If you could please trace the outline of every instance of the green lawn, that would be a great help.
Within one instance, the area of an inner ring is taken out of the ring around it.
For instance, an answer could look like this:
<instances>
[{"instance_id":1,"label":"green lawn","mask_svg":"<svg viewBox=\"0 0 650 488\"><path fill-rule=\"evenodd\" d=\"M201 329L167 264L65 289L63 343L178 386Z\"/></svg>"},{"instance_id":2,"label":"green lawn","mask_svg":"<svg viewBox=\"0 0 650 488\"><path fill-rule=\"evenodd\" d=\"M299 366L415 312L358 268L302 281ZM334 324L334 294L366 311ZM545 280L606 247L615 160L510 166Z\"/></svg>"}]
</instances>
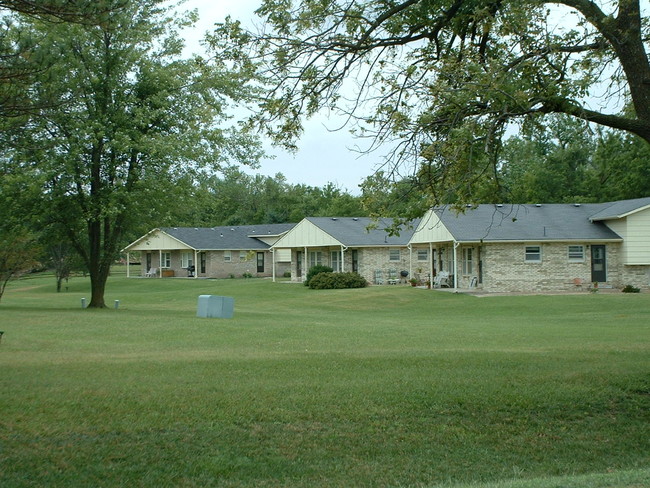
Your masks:
<instances>
[{"instance_id":1,"label":"green lawn","mask_svg":"<svg viewBox=\"0 0 650 488\"><path fill-rule=\"evenodd\" d=\"M298 285L253 279L221 280L127 279L117 273L109 282L107 304L120 299L119 309L81 310L80 301L90 286L85 278L72 278L65 293L56 294L53 277L34 277L10 283L0 305L0 330L5 331L0 346L0 487L40 486L245 487L479 487L483 488L618 487L650 487L650 294L589 294L558 296L475 297L397 286L317 292ZM197 297L202 293L235 297L234 319L196 318Z\"/></svg>"}]
</instances>

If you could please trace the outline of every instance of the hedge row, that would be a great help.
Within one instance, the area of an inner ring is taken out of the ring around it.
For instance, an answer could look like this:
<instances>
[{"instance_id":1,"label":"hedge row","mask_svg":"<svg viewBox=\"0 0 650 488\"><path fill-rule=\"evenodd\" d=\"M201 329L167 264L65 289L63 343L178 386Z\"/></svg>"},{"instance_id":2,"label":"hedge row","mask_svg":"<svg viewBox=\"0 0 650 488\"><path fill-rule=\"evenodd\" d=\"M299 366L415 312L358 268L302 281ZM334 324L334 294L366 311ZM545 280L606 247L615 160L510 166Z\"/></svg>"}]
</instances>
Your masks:
<instances>
[{"instance_id":1,"label":"hedge row","mask_svg":"<svg viewBox=\"0 0 650 488\"><path fill-rule=\"evenodd\" d=\"M334 289L357 288L362 288L367 286L367 281L362 276L355 272L340 272L336 273L330 272L321 272L310 278L308 286L312 289Z\"/></svg>"}]
</instances>

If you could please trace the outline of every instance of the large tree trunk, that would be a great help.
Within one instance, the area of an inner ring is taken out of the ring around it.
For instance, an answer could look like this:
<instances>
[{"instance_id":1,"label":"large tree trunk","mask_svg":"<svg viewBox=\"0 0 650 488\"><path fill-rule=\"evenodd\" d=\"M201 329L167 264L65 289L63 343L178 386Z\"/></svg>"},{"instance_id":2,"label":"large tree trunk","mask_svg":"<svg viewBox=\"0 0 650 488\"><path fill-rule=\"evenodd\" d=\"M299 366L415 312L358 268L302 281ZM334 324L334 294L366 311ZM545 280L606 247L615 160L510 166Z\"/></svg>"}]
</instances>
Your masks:
<instances>
[{"instance_id":1,"label":"large tree trunk","mask_svg":"<svg viewBox=\"0 0 650 488\"><path fill-rule=\"evenodd\" d=\"M101 276L97 276L91 271L90 275L91 283L91 299L88 306L90 308L106 308L105 300L104 297L107 277L103 278Z\"/></svg>"}]
</instances>

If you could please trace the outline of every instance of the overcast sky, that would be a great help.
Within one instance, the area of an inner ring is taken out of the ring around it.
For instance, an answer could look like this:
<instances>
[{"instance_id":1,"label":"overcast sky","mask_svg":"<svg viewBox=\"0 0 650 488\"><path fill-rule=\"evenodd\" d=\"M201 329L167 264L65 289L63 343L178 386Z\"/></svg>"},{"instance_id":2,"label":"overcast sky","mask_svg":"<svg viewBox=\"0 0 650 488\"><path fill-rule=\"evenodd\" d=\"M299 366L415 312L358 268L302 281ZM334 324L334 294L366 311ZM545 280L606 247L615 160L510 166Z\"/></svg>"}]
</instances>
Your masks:
<instances>
[{"instance_id":1,"label":"overcast sky","mask_svg":"<svg viewBox=\"0 0 650 488\"><path fill-rule=\"evenodd\" d=\"M272 176L281 172L290 183L322 187L330 182L353 194L360 194L358 186L364 178L372 174L377 164L382 162L380 150L368 156L361 156L350 149L358 146L365 147L368 141L357 141L350 135L348 127L334 132L341 124L341 120L328 120L325 115L307 122L304 136L298 141L299 151L295 154L289 153L267 146L267 152L274 153L276 158L264 160L259 169L247 172ZM185 10L198 9L200 20L193 31L185 33L186 41L193 52L201 52L199 42L205 32L211 29L214 23L221 21L228 15L246 24L260 21L253 13L260 4L261 0L188 0L181 8Z\"/></svg>"}]
</instances>

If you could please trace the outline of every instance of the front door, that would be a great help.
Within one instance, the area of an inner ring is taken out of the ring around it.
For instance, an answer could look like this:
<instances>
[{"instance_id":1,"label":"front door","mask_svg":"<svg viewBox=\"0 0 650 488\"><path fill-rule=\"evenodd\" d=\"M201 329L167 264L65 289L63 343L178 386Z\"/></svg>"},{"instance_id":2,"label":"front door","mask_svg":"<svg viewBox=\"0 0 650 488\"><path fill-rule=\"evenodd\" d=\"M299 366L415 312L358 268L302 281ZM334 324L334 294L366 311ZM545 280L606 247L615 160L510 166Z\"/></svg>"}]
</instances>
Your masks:
<instances>
[{"instance_id":1,"label":"front door","mask_svg":"<svg viewBox=\"0 0 650 488\"><path fill-rule=\"evenodd\" d=\"M302 264L303 258L303 252L301 251L297 251L296 254L296 278L299 280L303 279L302 278L302 272L303 262Z\"/></svg>"},{"instance_id":2,"label":"front door","mask_svg":"<svg viewBox=\"0 0 650 488\"><path fill-rule=\"evenodd\" d=\"M606 265L606 245L591 245L591 282L607 282Z\"/></svg>"},{"instance_id":3,"label":"front door","mask_svg":"<svg viewBox=\"0 0 650 488\"><path fill-rule=\"evenodd\" d=\"M205 252L201 252L200 255L199 260L200 258L200 272L201 274L205 274L206 272L206 254Z\"/></svg>"},{"instance_id":4,"label":"front door","mask_svg":"<svg viewBox=\"0 0 650 488\"><path fill-rule=\"evenodd\" d=\"M152 254L150 253L146 253L146 267L145 271L147 272L151 269L152 261Z\"/></svg>"},{"instance_id":5,"label":"front door","mask_svg":"<svg viewBox=\"0 0 650 488\"><path fill-rule=\"evenodd\" d=\"M257 255L257 272L259 273L263 273L264 271L265 266L264 259L264 253L262 252L258 252Z\"/></svg>"}]
</instances>

